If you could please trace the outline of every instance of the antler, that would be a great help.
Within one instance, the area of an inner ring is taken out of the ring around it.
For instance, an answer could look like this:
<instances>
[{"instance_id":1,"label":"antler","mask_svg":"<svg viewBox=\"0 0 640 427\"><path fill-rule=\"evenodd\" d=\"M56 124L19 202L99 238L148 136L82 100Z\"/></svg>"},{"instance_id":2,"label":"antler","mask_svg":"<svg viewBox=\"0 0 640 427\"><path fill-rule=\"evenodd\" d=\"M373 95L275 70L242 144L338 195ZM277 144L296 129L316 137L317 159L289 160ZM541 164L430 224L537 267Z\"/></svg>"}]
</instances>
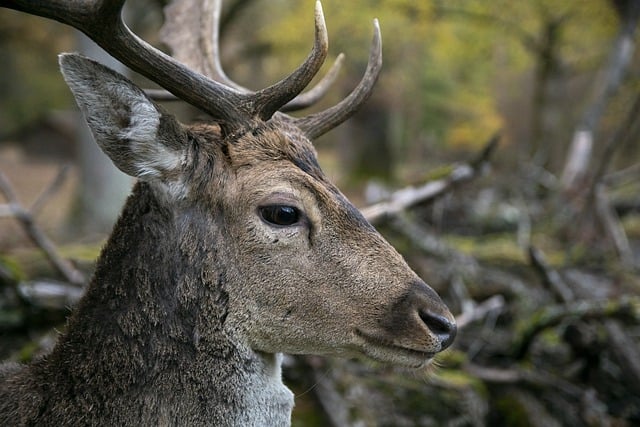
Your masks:
<instances>
[{"instance_id":1,"label":"antler","mask_svg":"<svg viewBox=\"0 0 640 427\"><path fill-rule=\"evenodd\" d=\"M45 2L28 0L0 0L0 7L5 7L49 18L71 26L83 32L106 51L127 66L158 84L179 98L210 114L220 125L225 135L251 127L255 120L266 121L293 99L309 84L324 62L328 49L328 38L320 2L316 1L315 16L315 42L311 52L303 63L291 74L275 84L254 93L249 91L230 81L225 75L219 63L219 55L207 56L215 60L210 66L213 72L224 84L207 77L153 47L135 35L122 20L122 10L125 0L50 0ZM290 118L312 138L321 135L341 123L353 114L369 96L381 68L381 40L378 22L374 21L374 39L365 76L351 94L337 105L322 112L298 119ZM293 105L304 105L327 89L321 88L300 97ZM217 38L212 45L218 46Z\"/></svg>"},{"instance_id":2,"label":"antler","mask_svg":"<svg viewBox=\"0 0 640 427\"><path fill-rule=\"evenodd\" d=\"M0 0L0 6L6 7L53 19L71 26L83 32L109 53L129 67L156 82L177 96L197 106L235 129L241 117L246 116L247 112L243 111L244 99L237 93L192 71L148 44L131 32L121 19L121 10L125 0L98 0L93 2L77 0L53 0L45 2L36 2L28 0Z\"/></svg>"},{"instance_id":3,"label":"antler","mask_svg":"<svg viewBox=\"0 0 640 427\"><path fill-rule=\"evenodd\" d=\"M120 14L125 0L96 0L92 1L72 0L52 0L45 2L35 2L31 0L0 0L0 6L18 10L56 20L69 25L83 32L114 57L137 72L147 77L180 98L210 114L219 122L224 132L230 133L240 128L248 127L254 119L268 120L281 107L303 90L320 68L326 56L328 48L327 34L320 4L316 3L316 37L313 49L303 64L291 74L275 84L254 94L244 94L199 74L153 47L132 33L123 21Z\"/></svg>"},{"instance_id":4,"label":"antler","mask_svg":"<svg viewBox=\"0 0 640 427\"><path fill-rule=\"evenodd\" d=\"M227 76L221 64L220 43L220 26L222 6L222 0L184 0L172 2L165 8L165 22L160 32L161 40L170 47L172 52L172 57L194 70L216 81L243 93L253 93L252 91L240 85ZM294 111L306 108L314 104L326 94L336 78L345 56L340 54L328 72L311 90L299 95L280 108L281 111ZM147 93L151 95L153 99L164 100L178 99L156 90L148 90Z\"/></svg>"},{"instance_id":5,"label":"antler","mask_svg":"<svg viewBox=\"0 0 640 427\"><path fill-rule=\"evenodd\" d=\"M243 93L252 93L229 78L223 70L220 60L220 40L221 0L186 0L181 2L175 1L165 9L166 21L162 31L162 40L171 47L175 58L191 67L216 80ZM350 95L337 105L322 112L298 119L292 119L311 139L319 136L334 128L354 114L369 97L376 82L382 65L381 36L377 19L374 23L374 34L367 69L362 80ZM336 78L345 55L340 54L327 74L310 90L297 96L278 110L283 111L294 111L306 108L314 104L324 96ZM200 31L192 31L191 28L200 28Z\"/></svg>"},{"instance_id":6,"label":"antler","mask_svg":"<svg viewBox=\"0 0 640 427\"><path fill-rule=\"evenodd\" d=\"M363 77L354 90L345 98L340 103L321 112L307 116L302 118L294 119L294 123L303 130L311 140L325 133L339 125L353 115L370 96L379 75L382 65L382 49L381 34L377 18L374 22L374 33L367 68Z\"/></svg>"}]
</instances>

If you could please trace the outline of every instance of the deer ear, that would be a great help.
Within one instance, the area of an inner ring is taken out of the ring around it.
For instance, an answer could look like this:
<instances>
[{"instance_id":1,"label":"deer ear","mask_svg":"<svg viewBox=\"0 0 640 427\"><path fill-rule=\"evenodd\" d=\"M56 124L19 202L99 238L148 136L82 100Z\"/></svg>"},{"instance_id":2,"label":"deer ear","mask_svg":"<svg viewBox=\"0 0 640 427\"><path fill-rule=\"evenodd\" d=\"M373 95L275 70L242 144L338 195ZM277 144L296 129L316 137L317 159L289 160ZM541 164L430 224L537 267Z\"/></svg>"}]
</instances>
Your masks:
<instances>
[{"instance_id":1,"label":"deer ear","mask_svg":"<svg viewBox=\"0 0 640 427\"><path fill-rule=\"evenodd\" d=\"M136 85L123 76L97 62L77 54L60 54L59 59L62 74L85 118L98 144L118 168L128 175L144 179L161 178L180 167L185 160L185 131L173 116L164 113Z\"/></svg>"}]
</instances>

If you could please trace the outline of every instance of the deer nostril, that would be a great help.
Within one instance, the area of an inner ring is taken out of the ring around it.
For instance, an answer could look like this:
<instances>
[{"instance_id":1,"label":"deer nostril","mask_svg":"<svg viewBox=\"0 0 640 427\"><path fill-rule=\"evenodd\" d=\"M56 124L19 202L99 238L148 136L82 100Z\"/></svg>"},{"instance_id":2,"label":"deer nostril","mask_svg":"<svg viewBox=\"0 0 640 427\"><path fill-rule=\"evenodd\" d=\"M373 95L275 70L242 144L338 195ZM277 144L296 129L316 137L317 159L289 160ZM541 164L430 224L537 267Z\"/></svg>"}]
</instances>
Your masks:
<instances>
[{"instance_id":1,"label":"deer nostril","mask_svg":"<svg viewBox=\"0 0 640 427\"><path fill-rule=\"evenodd\" d=\"M455 324L443 316L420 310L419 315L421 319L432 333L436 335L440 341L441 345L441 350L443 350L450 346L456 336L457 328Z\"/></svg>"}]
</instances>

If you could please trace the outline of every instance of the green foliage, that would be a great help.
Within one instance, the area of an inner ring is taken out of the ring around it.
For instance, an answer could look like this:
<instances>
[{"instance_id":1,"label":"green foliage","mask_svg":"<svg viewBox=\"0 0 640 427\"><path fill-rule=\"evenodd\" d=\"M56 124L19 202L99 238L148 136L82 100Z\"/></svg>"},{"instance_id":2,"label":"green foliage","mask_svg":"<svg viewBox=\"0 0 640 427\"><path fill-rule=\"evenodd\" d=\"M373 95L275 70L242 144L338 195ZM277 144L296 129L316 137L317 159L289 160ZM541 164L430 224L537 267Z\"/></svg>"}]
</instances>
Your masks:
<instances>
[{"instance_id":1,"label":"green foliage","mask_svg":"<svg viewBox=\"0 0 640 427\"><path fill-rule=\"evenodd\" d=\"M530 2L467 0L413 2L405 0L356 0L349 2L326 0L323 5L330 37L330 57L342 52L347 55L346 70L348 77L338 84L340 93L346 93L359 78L367 59L367 45L371 32L371 18L378 17L382 27L385 64L374 98L405 118L400 136L406 142L398 147L413 143L476 149L489 135L508 125L501 101L517 98L524 115L531 99L521 79L542 59L540 55L545 46L546 29L550 23L558 22L559 32L559 56L566 73L595 68L606 54L617 25L614 13L607 1L586 2L565 2L558 0L538 0ZM252 29L256 42L269 46L273 59L265 60L263 70L273 76L267 80L272 81L300 62L309 50L313 34L313 2L294 2L278 0L263 10L256 28ZM262 7L261 2L255 2L255 7Z\"/></svg>"},{"instance_id":2,"label":"green foliage","mask_svg":"<svg viewBox=\"0 0 640 427\"><path fill-rule=\"evenodd\" d=\"M467 147L473 150L497 130L510 125L503 104L516 101L523 114L518 117L525 123L530 96L521 79L541 60L539 54L545 43L545 29L550 22L558 22L560 42L558 55L567 74L592 69L600 64L616 31L617 21L609 2L602 0L591 2L567 2L559 0L537 0L528 2L469 0L433 0L416 2L408 0L356 0L352 1L324 0L323 5L330 38L330 60L342 51L348 57L341 77L323 106L333 103L350 90L360 78L367 60L373 18L379 18L383 34L384 64L383 73L371 103L383 104L390 113L402 118L400 130L394 133L396 152L392 158L400 162L412 158L415 144L433 147ZM1 86L3 96L0 102L0 133L7 134L51 109L69 105L69 98L57 70L56 53L73 48L72 32L60 24L6 10L0 10L0 58L3 64ZM255 0L232 25L228 40L234 40L235 56L228 65L240 82L251 87L260 87L277 80L303 60L310 48L313 37L313 1L278 0L267 2Z\"/></svg>"}]
</instances>

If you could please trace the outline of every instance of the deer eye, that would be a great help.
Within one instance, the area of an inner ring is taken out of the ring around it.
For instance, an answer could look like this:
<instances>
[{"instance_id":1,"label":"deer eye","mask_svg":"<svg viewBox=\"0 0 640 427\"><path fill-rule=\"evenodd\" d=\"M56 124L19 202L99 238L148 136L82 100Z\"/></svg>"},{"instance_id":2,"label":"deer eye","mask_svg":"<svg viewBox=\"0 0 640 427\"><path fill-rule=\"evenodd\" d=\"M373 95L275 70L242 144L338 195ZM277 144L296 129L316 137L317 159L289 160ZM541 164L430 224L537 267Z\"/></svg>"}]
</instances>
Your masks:
<instances>
[{"instance_id":1,"label":"deer eye","mask_svg":"<svg viewBox=\"0 0 640 427\"><path fill-rule=\"evenodd\" d=\"M301 215L299 210L293 206L281 205L270 205L268 206L260 207L259 210L261 217L268 223L280 226L289 226L298 222Z\"/></svg>"}]
</instances>

